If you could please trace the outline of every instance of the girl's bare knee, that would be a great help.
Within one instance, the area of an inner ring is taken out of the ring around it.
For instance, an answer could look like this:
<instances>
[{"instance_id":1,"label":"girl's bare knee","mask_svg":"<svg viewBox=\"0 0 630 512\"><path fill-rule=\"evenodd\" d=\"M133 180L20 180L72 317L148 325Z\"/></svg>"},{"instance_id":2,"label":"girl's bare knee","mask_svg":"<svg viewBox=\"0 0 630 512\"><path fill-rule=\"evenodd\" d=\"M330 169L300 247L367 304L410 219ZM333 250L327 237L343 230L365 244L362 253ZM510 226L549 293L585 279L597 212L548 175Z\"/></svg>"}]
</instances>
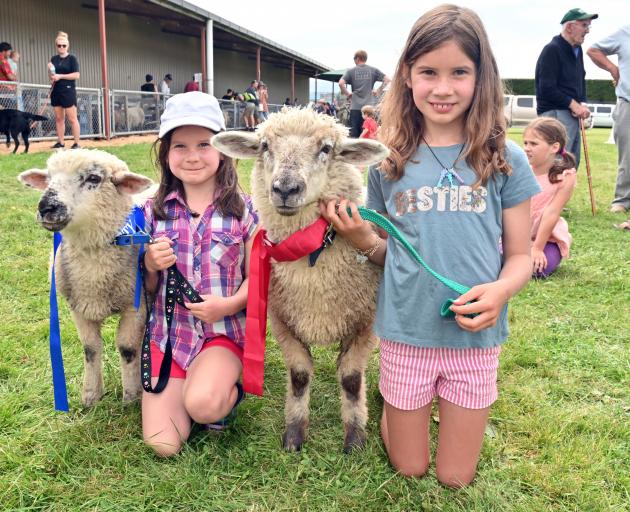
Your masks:
<instances>
[{"instance_id":1,"label":"girl's bare knee","mask_svg":"<svg viewBox=\"0 0 630 512\"><path fill-rule=\"evenodd\" d=\"M222 419L226 416L230 409L229 396L219 392L199 393L191 390L184 396L184 406L190 417L197 423L204 424L218 421Z\"/></svg>"},{"instance_id":2,"label":"girl's bare knee","mask_svg":"<svg viewBox=\"0 0 630 512\"><path fill-rule=\"evenodd\" d=\"M171 457L179 453L183 445L182 441L178 439L173 439L169 440L162 437L148 436L144 435L144 443L151 447L158 456L166 458Z\"/></svg>"},{"instance_id":3,"label":"girl's bare knee","mask_svg":"<svg viewBox=\"0 0 630 512\"><path fill-rule=\"evenodd\" d=\"M442 470L438 467L436 471L437 478L440 483L445 486L457 489L465 487L471 484L475 476L475 472L468 472L446 471Z\"/></svg>"},{"instance_id":4,"label":"girl's bare knee","mask_svg":"<svg viewBox=\"0 0 630 512\"><path fill-rule=\"evenodd\" d=\"M390 462L395 469L402 475L406 477L423 477L428 472L429 461L415 460L399 459L390 456Z\"/></svg>"}]
</instances>

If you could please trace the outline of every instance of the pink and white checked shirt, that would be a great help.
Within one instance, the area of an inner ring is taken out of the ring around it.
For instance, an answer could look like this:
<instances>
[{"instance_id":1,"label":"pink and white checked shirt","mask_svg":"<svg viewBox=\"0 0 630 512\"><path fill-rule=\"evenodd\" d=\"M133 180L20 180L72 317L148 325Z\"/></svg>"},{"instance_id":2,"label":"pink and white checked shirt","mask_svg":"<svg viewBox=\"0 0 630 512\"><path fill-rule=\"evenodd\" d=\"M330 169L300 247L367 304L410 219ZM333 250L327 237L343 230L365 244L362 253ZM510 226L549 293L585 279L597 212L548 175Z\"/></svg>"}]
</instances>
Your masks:
<instances>
[{"instance_id":1,"label":"pink and white checked shirt","mask_svg":"<svg viewBox=\"0 0 630 512\"><path fill-rule=\"evenodd\" d=\"M231 216L224 217L213 205L209 206L200 218L196 229L192 223L189 211L182 197L175 191L166 196L164 203L167 216L170 220L165 221L154 219L152 210L153 200L149 200L144 207L147 230L153 238L164 236L174 241L173 249L177 258L177 268L200 295L233 296L245 278L245 243L254 232L258 224L258 217L248 196L242 194L246 206L242 219ZM245 310L211 324L198 320L185 308L176 303L170 336L174 361L185 371L206 341L220 335L225 335L242 348L245 341ZM151 339L164 353L167 341L167 325L164 309L166 290L165 282L166 270L160 274L158 289L150 317L150 329Z\"/></svg>"}]
</instances>

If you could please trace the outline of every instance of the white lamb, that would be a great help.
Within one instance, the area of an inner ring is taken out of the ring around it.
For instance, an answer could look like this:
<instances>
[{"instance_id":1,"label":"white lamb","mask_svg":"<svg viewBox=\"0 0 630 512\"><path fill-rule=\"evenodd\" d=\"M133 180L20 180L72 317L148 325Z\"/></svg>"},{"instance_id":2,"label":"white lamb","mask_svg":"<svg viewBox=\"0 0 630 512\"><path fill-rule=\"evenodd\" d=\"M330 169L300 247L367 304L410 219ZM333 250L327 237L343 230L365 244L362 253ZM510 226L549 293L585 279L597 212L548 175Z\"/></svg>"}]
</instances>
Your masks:
<instances>
[{"instance_id":1,"label":"white lamb","mask_svg":"<svg viewBox=\"0 0 630 512\"><path fill-rule=\"evenodd\" d=\"M366 438L367 411L364 374L369 355L377 342L372 330L380 268L369 262L360 262L354 249L341 237L336 237L332 245L323 250L313 267L309 267L307 257L293 262L273 262L269 294L269 313L273 333L281 347L288 370L283 444L286 450L299 450L305 438L309 417L310 384L313 374L313 364L309 345L323 345L340 342L338 362L338 378L343 390L341 394L341 413L345 431L344 452L363 446ZM225 132L214 136L213 143L221 152L236 158L256 158L251 180L254 204L270 240L278 242L315 221L319 216L318 201L342 197L361 202L362 176L357 167L382 161L389 152L381 143L364 139L347 139L347 130L330 117L305 109L290 109L272 116L260 126L257 133Z\"/></svg>"},{"instance_id":2,"label":"white lamb","mask_svg":"<svg viewBox=\"0 0 630 512\"><path fill-rule=\"evenodd\" d=\"M46 230L62 232L63 240L56 257L55 270L57 288L67 300L84 349L85 362L82 401L84 405L91 406L103 396L101 324L105 319L115 313L121 314L115 343L120 354L123 389L123 402L132 401L140 395L139 355L146 312L144 297L138 312L133 308L138 250L138 246L118 246L111 243L123 224L134 203L131 195L145 190L153 183L149 178L130 172L126 164L115 156L102 151L82 149L55 153L48 160L46 170L32 169L21 173L18 178L24 185L44 191L38 206L38 221Z\"/></svg>"}]
</instances>

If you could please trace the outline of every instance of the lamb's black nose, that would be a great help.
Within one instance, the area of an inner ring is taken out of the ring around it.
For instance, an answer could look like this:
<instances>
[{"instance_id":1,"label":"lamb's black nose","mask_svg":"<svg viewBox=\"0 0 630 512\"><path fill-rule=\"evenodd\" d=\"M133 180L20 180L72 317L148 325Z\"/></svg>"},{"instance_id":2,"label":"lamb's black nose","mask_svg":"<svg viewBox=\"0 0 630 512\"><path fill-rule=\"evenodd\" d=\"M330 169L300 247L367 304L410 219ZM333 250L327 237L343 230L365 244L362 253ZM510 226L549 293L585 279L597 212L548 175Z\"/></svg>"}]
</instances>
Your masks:
<instances>
[{"instance_id":1,"label":"lamb's black nose","mask_svg":"<svg viewBox=\"0 0 630 512\"><path fill-rule=\"evenodd\" d=\"M289 197L295 195L299 195L303 190L305 186L298 184L291 185L289 186L285 186L281 185L272 185L272 192L280 196L283 202L286 202Z\"/></svg>"},{"instance_id":2,"label":"lamb's black nose","mask_svg":"<svg viewBox=\"0 0 630 512\"><path fill-rule=\"evenodd\" d=\"M44 195L39 202L38 207L38 212L42 218L48 218L52 216L57 217L61 217L65 215L67 210L65 205L57 200L56 201L56 196L48 195Z\"/></svg>"},{"instance_id":3,"label":"lamb's black nose","mask_svg":"<svg viewBox=\"0 0 630 512\"><path fill-rule=\"evenodd\" d=\"M45 202L40 202L38 209L39 212L42 217L45 217L46 215L54 213L57 208L58 205L53 203Z\"/></svg>"}]
</instances>

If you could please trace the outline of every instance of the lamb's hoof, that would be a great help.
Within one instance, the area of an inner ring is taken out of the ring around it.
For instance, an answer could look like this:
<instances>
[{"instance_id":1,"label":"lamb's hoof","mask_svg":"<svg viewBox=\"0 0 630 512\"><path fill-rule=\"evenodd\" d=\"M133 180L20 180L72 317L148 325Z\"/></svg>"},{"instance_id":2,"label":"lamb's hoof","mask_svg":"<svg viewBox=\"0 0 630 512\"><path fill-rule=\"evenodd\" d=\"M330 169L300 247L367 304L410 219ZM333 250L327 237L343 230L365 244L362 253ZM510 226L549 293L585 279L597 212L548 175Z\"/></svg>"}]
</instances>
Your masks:
<instances>
[{"instance_id":1,"label":"lamb's hoof","mask_svg":"<svg viewBox=\"0 0 630 512\"><path fill-rule=\"evenodd\" d=\"M298 452L300 451L305 438L305 422L294 422L287 425L287 426L283 436L283 445L284 449L290 452Z\"/></svg>"},{"instance_id":2,"label":"lamb's hoof","mask_svg":"<svg viewBox=\"0 0 630 512\"><path fill-rule=\"evenodd\" d=\"M365 430L355 425L348 425L346 429L346 433L344 443L344 447L343 449L344 453L349 454L358 449L364 448L366 443L366 434Z\"/></svg>"},{"instance_id":3,"label":"lamb's hoof","mask_svg":"<svg viewBox=\"0 0 630 512\"><path fill-rule=\"evenodd\" d=\"M103 390L84 390L82 394L82 402L85 407L91 407L97 403L102 398L103 394Z\"/></svg>"},{"instance_id":4,"label":"lamb's hoof","mask_svg":"<svg viewBox=\"0 0 630 512\"><path fill-rule=\"evenodd\" d=\"M135 389L128 390L124 390L123 393L123 403L129 403L137 401L140 398L141 394L141 389L137 388L133 388Z\"/></svg>"}]
</instances>

